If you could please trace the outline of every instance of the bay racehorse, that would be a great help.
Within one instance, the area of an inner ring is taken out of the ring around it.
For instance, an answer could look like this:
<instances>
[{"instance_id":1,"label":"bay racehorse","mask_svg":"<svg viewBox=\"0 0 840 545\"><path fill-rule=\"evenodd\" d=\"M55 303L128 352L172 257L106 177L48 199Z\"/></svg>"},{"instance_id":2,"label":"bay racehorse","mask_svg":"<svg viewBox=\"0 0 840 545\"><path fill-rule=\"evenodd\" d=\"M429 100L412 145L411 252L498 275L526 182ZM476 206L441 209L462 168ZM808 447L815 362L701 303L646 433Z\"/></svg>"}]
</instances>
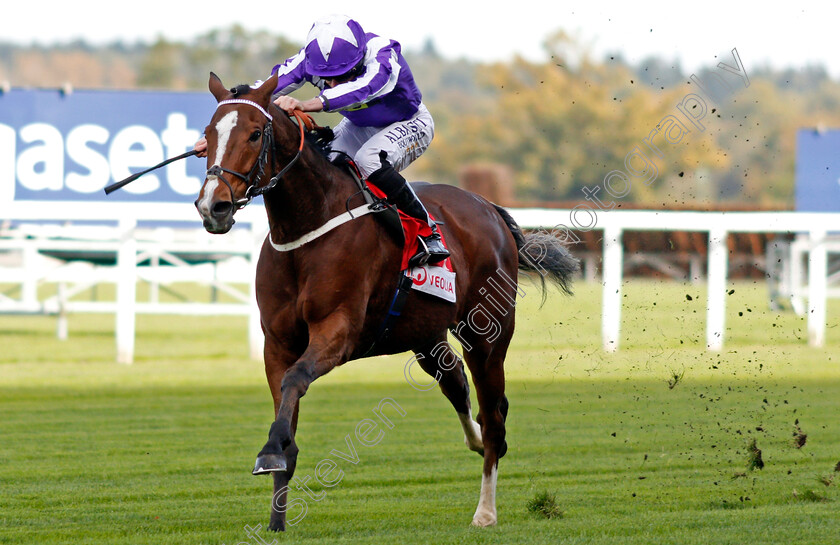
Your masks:
<instances>
[{"instance_id":1,"label":"bay racehorse","mask_svg":"<svg viewBox=\"0 0 840 545\"><path fill-rule=\"evenodd\" d=\"M274 484L270 529L285 530L288 484L294 473L298 454L295 438L300 401L314 380L346 362L365 356L413 351L422 369L434 377L460 417L467 446L484 457L479 503L471 523L482 527L497 523L495 496L498 461L506 453L505 422L508 409L503 365L513 332L518 270L540 273L543 291L548 280L566 291L579 263L554 236L543 234L524 234L506 211L477 195L448 185L417 184L415 190L440 225L456 272L455 304L413 290L386 338L380 338L380 327L389 311L400 277L402 242L370 213L330 230L330 221L365 203L352 176L329 161L317 147L302 141L303 131L289 117L304 123L306 115L288 116L271 102L277 75L259 86L228 89L211 73L209 87L219 104L206 130L208 171L196 204L207 232L226 233L234 223L234 213L256 195L262 193L270 230L262 248L256 272L256 293L265 340L264 363L275 411L267 442L259 453L253 473L272 473ZM468 382L462 362L447 342L448 330L460 340L477 394L479 408L476 420L472 419Z\"/></svg>"}]
</instances>

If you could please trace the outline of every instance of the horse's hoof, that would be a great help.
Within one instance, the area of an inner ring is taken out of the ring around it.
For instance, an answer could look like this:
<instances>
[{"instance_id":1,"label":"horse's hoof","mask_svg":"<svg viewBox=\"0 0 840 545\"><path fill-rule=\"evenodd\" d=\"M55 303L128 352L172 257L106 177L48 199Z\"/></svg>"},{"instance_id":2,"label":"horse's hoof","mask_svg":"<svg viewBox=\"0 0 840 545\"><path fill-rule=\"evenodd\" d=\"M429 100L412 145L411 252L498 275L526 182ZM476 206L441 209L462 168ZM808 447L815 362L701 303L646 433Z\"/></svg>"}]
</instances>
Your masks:
<instances>
[{"instance_id":1,"label":"horse's hoof","mask_svg":"<svg viewBox=\"0 0 840 545\"><path fill-rule=\"evenodd\" d=\"M285 532L286 528L285 527L285 523L283 522L278 522L276 523L272 522L271 524L270 522L268 529L273 532Z\"/></svg>"},{"instance_id":2,"label":"horse's hoof","mask_svg":"<svg viewBox=\"0 0 840 545\"><path fill-rule=\"evenodd\" d=\"M287 462L285 457L281 454L265 454L258 456L252 474L257 475L267 474L277 472L285 472L287 469Z\"/></svg>"},{"instance_id":3,"label":"horse's hoof","mask_svg":"<svg viewBox=\"0 0 840 545\"><path fill-rule=\"evenodd\" d=\"M477 527L487 527L496 525L497 523L496 515L493 513L482 511L477 511L475 514L471 524Z\"/></svg>"},{"instance_id":4,"label":"horse's hoof","mask_svg":"<svg viewBox=\"0 0 840 545\"><path fill-rule=\"evenodd\" d=\"M482 457L484 456L484 452L483 443L479 441L475 443L471 442L469 438L465 436L464 442L467 447L472 451L478 453Z\"/></svg>"}]
</instances>

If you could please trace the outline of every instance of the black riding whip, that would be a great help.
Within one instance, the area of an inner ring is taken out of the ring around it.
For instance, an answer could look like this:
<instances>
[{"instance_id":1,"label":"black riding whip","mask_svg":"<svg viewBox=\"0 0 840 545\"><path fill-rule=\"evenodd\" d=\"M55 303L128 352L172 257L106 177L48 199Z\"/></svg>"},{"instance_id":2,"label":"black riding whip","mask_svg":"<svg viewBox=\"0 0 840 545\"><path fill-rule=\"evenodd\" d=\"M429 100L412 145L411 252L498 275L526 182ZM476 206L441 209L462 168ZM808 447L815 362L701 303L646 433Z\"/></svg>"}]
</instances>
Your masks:
<instances>
[{"instance_id":1,"label":"black riding whip","mask_svg":"<svg viewBox=\"0 0 840 545\"><path fill-rule=\"evenodd\" d=\"M200 153L194 149L182 154L168 159L150 168L134 174L120 181L107 186L104 189L106 195L107 195L121 188L137 179L141 176L175 161L180 160Z\"/></svg>"}]
</instances>

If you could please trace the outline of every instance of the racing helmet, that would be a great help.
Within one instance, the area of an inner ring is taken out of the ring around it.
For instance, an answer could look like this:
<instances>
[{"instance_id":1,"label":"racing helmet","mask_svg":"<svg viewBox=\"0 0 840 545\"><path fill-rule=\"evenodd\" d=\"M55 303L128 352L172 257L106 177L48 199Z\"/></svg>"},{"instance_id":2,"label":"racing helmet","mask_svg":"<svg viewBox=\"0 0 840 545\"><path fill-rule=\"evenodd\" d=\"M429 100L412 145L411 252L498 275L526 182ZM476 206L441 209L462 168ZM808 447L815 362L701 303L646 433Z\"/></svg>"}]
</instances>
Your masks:
<instances>
[{"instance_id":1,"label":"racing helmet","mask_svg":"<svg viewBox=\"0 0 840 545\"><path fill-rule=\"evenodd\" d=\"M315 22L309 32L305 49L305 67L307 72L315 76L326 78L341 76L351 71L361 62L365 55L367 39L364 31L358 22L343 15L331 15Z\"/></svg>"}]
</instances>

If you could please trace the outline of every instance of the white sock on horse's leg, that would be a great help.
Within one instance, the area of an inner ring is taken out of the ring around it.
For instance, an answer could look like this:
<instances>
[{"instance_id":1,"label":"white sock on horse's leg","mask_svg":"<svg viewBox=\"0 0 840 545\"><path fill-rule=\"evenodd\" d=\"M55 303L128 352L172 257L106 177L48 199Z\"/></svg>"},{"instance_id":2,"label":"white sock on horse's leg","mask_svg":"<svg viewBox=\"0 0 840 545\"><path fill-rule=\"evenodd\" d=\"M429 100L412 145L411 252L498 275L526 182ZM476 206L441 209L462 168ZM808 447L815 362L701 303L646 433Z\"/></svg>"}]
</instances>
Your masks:
<instances>
[{"instance_id":1,"label":"white sock on horse's leg","mask_svg":"<svg viewBox=\"0 0 840 545\"><path fill-rule=\"evenodd\" d=\"M467 447L471 450L476 452L483 453L483 447L481 431L479 424L473 420L470 409L467 414L457 413L463 429L465 436L464 440Z\"/></svg>"},{"instance_id":2,"label":"white sock on horse's leg","mask_svg":"<svg viewBox=\"0 0 840 545\"><path fill-rule=\"evenodd\" d=\"M482 473L482 480L480 498L477 508L472 521L472 525L482 527L495 525L497 521L497 516L495 502L495 495L497 480L497 464L492 467L489 475Z\"/></svg>"}]
</instances>

